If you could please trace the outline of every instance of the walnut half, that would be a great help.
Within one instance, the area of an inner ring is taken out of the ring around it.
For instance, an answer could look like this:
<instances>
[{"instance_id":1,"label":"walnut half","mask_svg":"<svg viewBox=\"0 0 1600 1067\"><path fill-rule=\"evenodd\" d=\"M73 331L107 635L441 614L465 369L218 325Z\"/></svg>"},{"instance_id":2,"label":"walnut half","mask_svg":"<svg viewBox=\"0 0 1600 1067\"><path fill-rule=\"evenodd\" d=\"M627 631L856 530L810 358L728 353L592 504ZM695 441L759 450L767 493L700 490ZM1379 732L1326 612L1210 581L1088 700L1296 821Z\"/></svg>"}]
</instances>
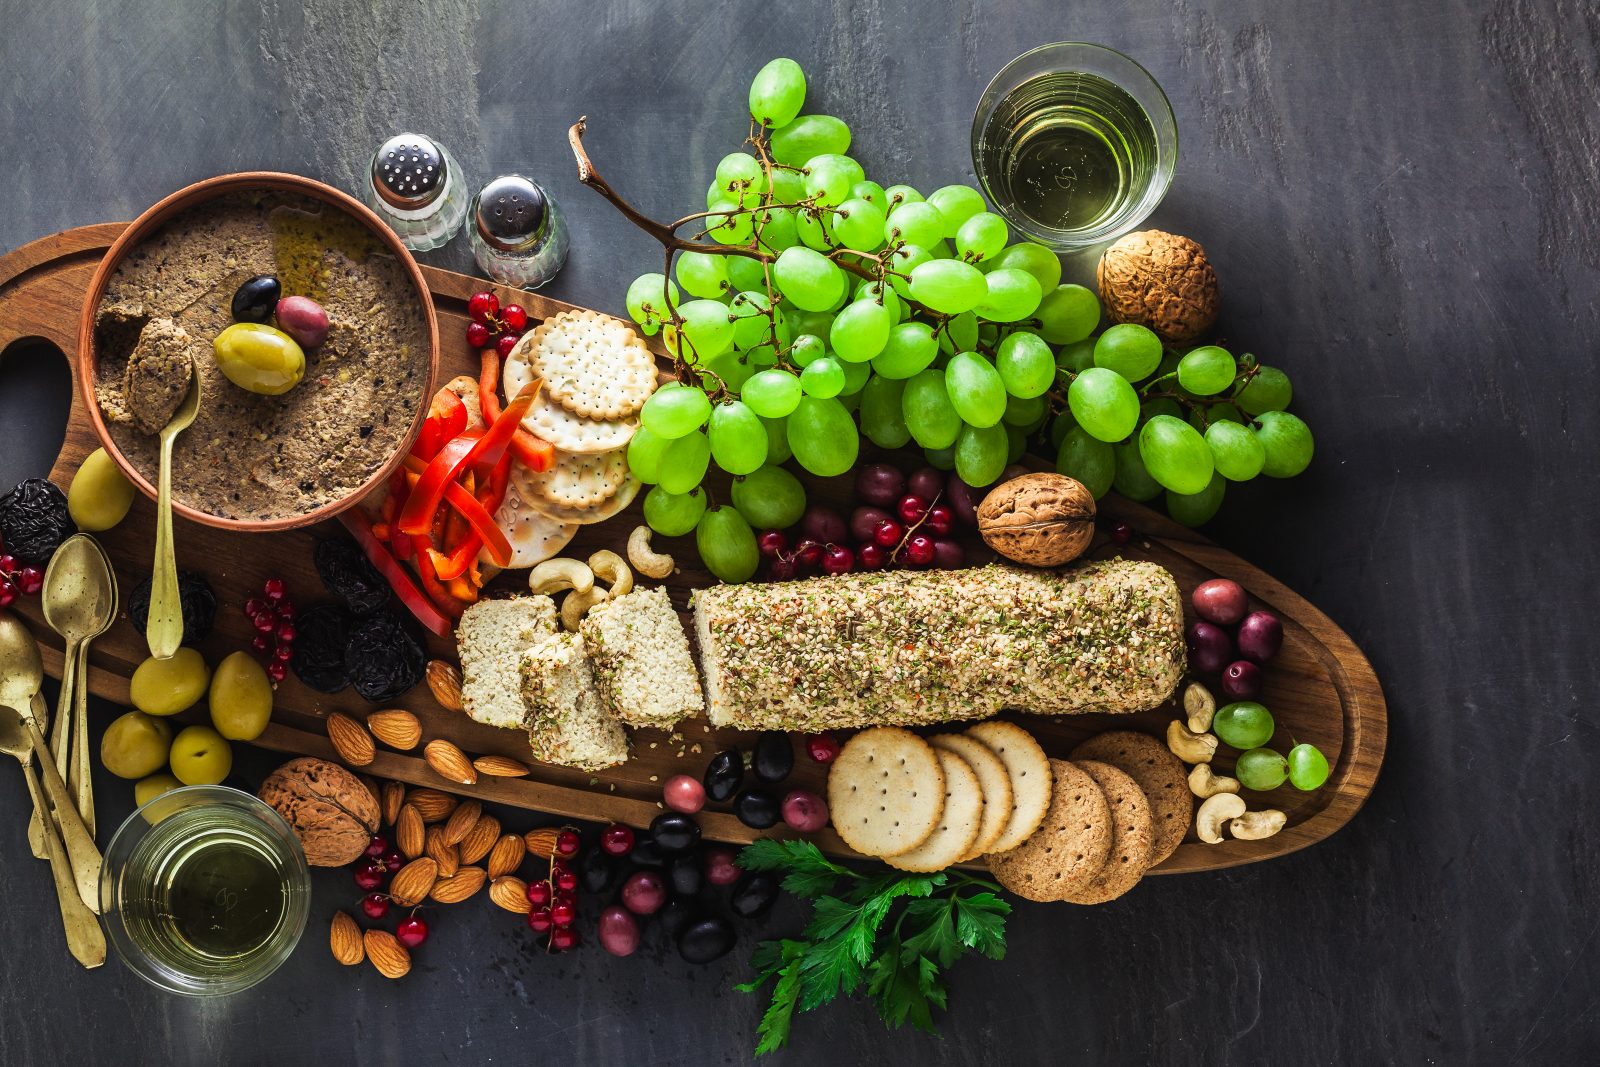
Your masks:
<instances>
[{"instance_id":1,"label":"walnut half","mask_svg":"<svg viewBox=\"0 0 1600 1067\"><path fill-rule=\"evenodd\" d=\"M985 497L977 511L979 531L985 542L996 552L1016 562L1042 567L1060 566L1080 556L1089 546L1093 537L1097 510L1093 496L1079 481L1054 473L1033 473L1000 484Z\"/></svg>"}]
</instances>

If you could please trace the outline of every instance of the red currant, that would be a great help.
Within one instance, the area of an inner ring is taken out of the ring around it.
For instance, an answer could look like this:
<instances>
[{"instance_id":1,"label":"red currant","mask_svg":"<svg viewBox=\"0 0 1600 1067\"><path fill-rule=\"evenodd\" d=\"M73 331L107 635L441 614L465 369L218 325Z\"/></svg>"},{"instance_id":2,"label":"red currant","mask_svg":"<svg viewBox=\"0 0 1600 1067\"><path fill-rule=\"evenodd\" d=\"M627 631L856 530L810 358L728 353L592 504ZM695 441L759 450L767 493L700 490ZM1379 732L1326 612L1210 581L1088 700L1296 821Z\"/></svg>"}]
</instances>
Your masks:
<instances>
[{"instance_id":1,"label":"red currant","mask_svg":"<svg viewBox=\"0 0 1600 1067\"><path fill-rule=\"evenodd\" d=\"M949 533L954 524L954 511L949 505L937 504L928 509L925 524L933 534L942 536Z\"/></svg>"},{"instance_id":2,"label":"red currant","mask_svg":"<svg viewBox=\"0 0 1600 1067\"><path fill-rule=\"evenodd\" d=\"M528 884L526 895L530 905L536 908L545 906L550 903L552 894L549 882L539 881Z\"/></svg>"},{"instance_id":3,"label":"red currant","mask_svg":"<svg viewBox=\"0 0 1600 1067\"><path fill-rule=\"evenodd\" d=\"M837 756L840 750L839 742L830 734L813 734L807 736L805 740L807 753L813 761L824 764L832 762Z\"/></svg>"},{"instance_id":4,"label":"red currant","mask_svg":"<svg viewBox=\"0 0 1600 1067\"><path fill-rule=\"evenodd\" d=\"M374 859L381 858L388 849L388 843L385 837L374 833L365 849L365 855Z\"/></svg>"},{"instance_id":5,"label":"red currant","mask_svg":"<svg viewBox=\"0 0 1600 1067\"><path fill-rule=\"evenodd\" d=\"M1120 544L1126 544L1132 539L1133 533L1132 527L1127 522L1118 522L1113 527L1111 533L1112 538Z\"/></svg>"},{"instance_id":6,"label":"red currant","mask_svg":"<svg viewBox=\"0 0 1600 1067\"><path fill-rule=\"evenodd\" d=\"M550 946L553 951L564 952L576 947L580 941L577 931L569 927L559 927L551 932L550 941Z\"/></svg>"},{"instance_id":7,"label":"red currant","mask_svg":"<svg viewBox=\"0 0 1600 1067\"><path fill-rule=\"evenodd\" d=\"M518 344L520 336L511 334L504 334L499 337L495 344L497 354L503 359L509 357Z\"/></svg>"},{"instance_id":8,"label":"red currant","mask_svg":"<svg viewBox=\"0 0 1600 1067\"><path fill-rule=\"evenodd\" d=\"M520 335L527 328L528 316L526 310L519 305L509 304L502 309L500 317L504 329L512 334Z\"/></svg>"},{"instance_id":9,"label":"red currant","mask_svg":"<svg viewBox=\"0 0 1600 1067\"><path fill-rule=\"evenodd\" d=\"M931 563L935 557L935 545L933 540L925 535L916 534L907 540L905 548L905 557L909 563L919 566Z\"/></svg>"},{"instance_id":10,"label":"red currant","mask_svg":"<svg viewBox=\"0 0 1600 1067\"><path fill-rule=\"evenodd\" d=\"M286 592L286 583L280 578L267 579L263 586L263 592L268 601L276 603L284 599Z\"/></svg>"},{"instance_id":11,"label":"red currant","mask_svg":"<svg viewBox=\"0 0 1600 1067\"><path fill-rule=\"evenodd\" d=\"M380 859L388 873L396 873L407 863L404 855L396 849L388 849Z\"/></svg>"},{"instance_id":12,"label":"red currant","mask_svg":"<svg viewBox=\"0 0 1600 1067\"><path fill-rule=\"evenodd\" d=\"M422 945L427 939L429 931L427 924L420 918L414 915L398 923L396 930L396 939L408 949L413 949Z\"/></svg>"},{"instance_id":13,"label":"red currant","mask_svg":"<svg viewBox=\"0 0 1600 1067\"><path fill-rule=\"evenodd\" d=\"M823 546L814 540L808 538L802 540L796 544L793 556L795 563L801 567L815 567L821 563L823 556Z\"/></svg>"},{"instance_id":14,"label":"red currant","mask_svg":"<svg viewBox=\"0 0 1600 1067\"><path fill-rule=\"evenodd\" d=\"M252 639L251 645L252 649L258 653L264 654L268 653L271 648L271 644L268 637L263 634L259 634Z\"/></svg>"},{"instance_id":15,"label":"red currant","mask_svg":"<svg viewBox=\"0 0 1600 1067\"><path fill-rule=\"evenodd\" d=\"M763 557L776 558L783 554L788 548L788 540L786 536L781 530L771 529L762 532L757 539L758 549Z\"/></svg>"},{"instance_id":16,"label":"red currant","mask_svg":"<svg viewBox=\"0 0 1600 1067\"><path fill-rule=\"evenodd\" d=\"M288 642L293 642L296 635L295 629L292 623L288 622L280 622L277 628L277 637L279 641Z\"/></svg>"},{"instance_id":17,"label":"red currant","mask_svg":"<svg viewBox=\"0 0 1600 1067\"><path fill-rule=\"evenodd\" d=\"M898 502L897 511L902 521L908 524L917 523L927 512L928 506L920 497L913 495L906 495Z\"/></svg>"},{"instance_id":18,"label":"red currant","mask_svg":"<svg viewBox=\"0 0 1600 1067\"><path fill-rule=\"evenodd\" d=\"M17 592L12 582L5 575L0 575L0 609L7 608L17 600Z\"/></svg>"},{"instance_id":19,"label":"red currant","mask_svg":"<svg viewBox=\"0 0 1600 1067\"><path fill-rule=\"evenodd\" d=\"M488 327L482 323L474 321L468 324L466 328L466 340L469 346L474 349L482 349L490 346L492 336Z\"/></svg>"},{"instance_id":20,"label":"red currant","mask_svg":"<svg viewBox=\"0 0 1600 1067\"><path fill-rule=\"evenodd\" d=\"M270 611L270 606L263 600L259 598L249 598L244 605L245 615L253 620L259 616Z\"/></svg>"},{"instance_id":21,"label":"red currant","mask_svg":"<svg viewBox=\"0 0 1600 1067\"><path fill-rule=\"evenodd\" d=\"M565 829L560 832L557 837L554 850L557 855L564 857L571 857L578 854L580 843L580 836L575 830Z\"/></svg>"},{"instance_id":22,"label":"red currant","mask_svg":"<svg viewBox=\"0 0 1600 1067\"><path fill-rule=\"evenodd\" d=\"M379 862L368 860L355 868L354 879L358 887L369 892L374 891L381 887L387 873L386 868Z\"/></svg>"},{"instance_id":23,"label":"red currant","mask_svg":"<svg viewBox=\"0 0 1600 1067\"><path fill-rule=\"evenodd\" d=\"M499 311L499 302L497 296L491 292L481 291L471 295L467 305L468 314L475 324L484 324Z\"/></svg>"},{"instance_id":24,"label":"red currant","mask_svg":"<svg viewBox=\"0 0 1600 1067\"><path fill-rule=\"evenodd\" d=\"M270 680L275 683L280 683L286 679L288 671L287 664L281 661L275 661L270 663L266 666L265 671Z\"/></svg>"},{"instance_id":25,"label":"red currant","mask_svg":"<svg viewBox=\"0 0 1600 1067\"><path fill-rule=\"evenodd\" d=\"M254 629L263 634L270 634L277 627L273 616L270 612L263 612L254 617L253 622Z\"/></svg>"},{"instance_id":26,"label":"red currant","mask_svg":"<svg viewBox=\"0 0 1600 1067\"><path fill-rule=\"evenodd\" d=\"M43 573L33 566L25 566L15 573L15 583L23 595L36 595L43 586Z\"/></svg>"},{"instance_id":27,"label":"red currant","mask_svg":"<svg viewBox=\"0 0 1600 1067\"><path fill-rule=\"evenodd\" d=\"M904 535L904 529L901 524L892 520L884 520L873 533L873 540L880 546L884 548L892 548L898 544Z\"/></svg>"},{"instance_id":28,"label":"red currant","mask_svg":"<svg viewBox=\"0 0 1600 1067\"><path fill-rule=\"evenodd\" d=\"M289 661L293 655L293 650L291 644L280 644L274 649L273 656L274 659L280 661ZM257 640L264 640L259 635Z\"/></svg>"},{"instance_id":29,"label":"red currant","mask_svg":"<svg viewBox=\"0 0 1600 1067\"><path fill-rule=\"evenodd\" d=\"M382 893L372 892L362 898L360 906L367 917L374 920L382 919L388 912L390 904L389 897Z\"/></svg>"},{"instance_id":30,"label":"red currant","mask_svg":"<svg viewBox=\"0 0 1600 1067\"><path fill-rule=\"evenodd\" d=\"M0 570L8 574L14 572L18 566L18 562L16 558L9 554L0 554Z\"/></svg>"},{"instance_id":31,"label":"red currant","mask_svg":"<svg viewBox=\"0 0 1600 1067\"><path fill-rule=\"evenodd\" d=\"M553 873L551 881L556 889L563 892L572 892L576 890L578 883L578 879L575 873L569 869L563 868Z\"/></svg>"},{"instance_id":32,"label":"red currant","mask_svg":"<svg viewBox=\"0 0 1600 1067\"><path fill-rule=\"evenodd\" d=\"M557 903L550 908L550 917L553 924L559 928L570 927L576 916L575 909L570 903Z\"/></svg>"},{"instance_id":33,"label":"red currant","mask_svg":"<svg viewBox=\"0 0 1600 1067\"><path fill-rule=\"evenodd\" d=\"M276 617L281 622L292 620L296 614L294 605L286 599L278 604L275 610Z\"/></svg>"},{"instance_id":34,"label":"red currant","mask_svg":"<svg viewBox=\"0 0 1600 1067\"><path fill-rule=\"evenodd\" d=\"M847 573L853 569L855 561L854 553L847 547L840 545L829 545L825 551L822 563L822 568L826 574L838 575Z\"/></svg>"},{"instance_id":35,"label":"red currant","mask_svg":"<svg viewBox=\"0 0 1600 1067\"><path fill-rule=\"evenodd\" d=\"M635 842L635 834L631 828L622 824L612 824L603 831L600 840L600 845L603 851L610 855L617 856L625 855L631 852Z\"/></svg>"},{"instance_id":36,"label":"red currant","mask_svg":"<svg viewBox=\"0 0 1600 1067\"><path fill-rule=\"evenodd\" d=\"M874 542L869 541L859 545L856 551L857 560L864 569L873 570L881 568L885 561L885 553L883 548Z\"/></svg>"},{"instance_id":37,"label":"red currant","mask_svg":"<svg viewBox=\"0 0 1600 1067\"><path fill-rule=\"evenodd\" d=\"M542 934L550 930L552 925L550 909L537 907L528 913L527 924L531 931Z\"/></svg>"}]
</instances>

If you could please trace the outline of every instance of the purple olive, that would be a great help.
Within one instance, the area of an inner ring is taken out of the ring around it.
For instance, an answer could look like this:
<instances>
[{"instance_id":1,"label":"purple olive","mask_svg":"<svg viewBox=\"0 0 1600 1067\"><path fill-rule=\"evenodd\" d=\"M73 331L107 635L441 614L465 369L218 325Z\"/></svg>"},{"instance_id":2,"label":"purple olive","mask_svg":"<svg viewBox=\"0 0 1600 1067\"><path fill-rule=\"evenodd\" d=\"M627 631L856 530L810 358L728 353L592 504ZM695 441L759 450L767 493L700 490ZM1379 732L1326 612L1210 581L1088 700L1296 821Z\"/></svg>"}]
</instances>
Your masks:
<instances>
[{"instance_id":1,"label":"purple olive","mask_svg":"<svg viewBox=\"0 0 1600 1067\"><path fill-rule=\"evenodd\" d=\"M1267 662L1277 654L1283 643L1283 629L1280 620L1272 613L1265 611L1255 611L1245 616L1239 626L1238 635L1239 652L1242 656L1259 664Z\"/></svg>"},{"instance_id":2,"label":"purple olive","mask_svg":"<svg viewBox=\"0 0 1600 1067\"><path fill-rule=\"evenodd\" d=\"M801 528L804 535L823 545L843 543L848 540L848 525L838 511L822 505L812 505L805 512L801 521Z\"/></svg>"},{"instance_id":3,"label":"purple olive","mask_svg":"<svg viewBox=\"0 0 1600 1067\"><path fill-rule=\"evenodd\" d=\"M1248 609L1248 599L1243 587L1236 582L1228 579L1213 579L1202 583L1194 591L1191 598L1195 612L1204 620L1223 626L1230 626L1240 621Z\"/></svg>"},{"instance_id":4,"label":"purple olive","mask_svg":"<svg viewBox=\"0 0 1600 1067\"><path fill-rule=\"evenodd\" d=\"M974 489L956 475L950 474L945 501L953 508L957 521L968 527L977 527L977 507L984 494Z\"/></svg>"},{"instance_id":5,"label":"purple olive","mask_svg":"<svg viewBox=\"0 0 1600 1067\"><path fill-rule=\"evenodd\" d=\"M889 512L877 507L858 507L851 513L850 524L850 534L859 542L871 542L878 527L884 522L893 518Z\"/></svg>"},{"instance_id":6,"label":"purple olive","mask_svg":"<svg viewBox=\"0 0 1600 1067\"><path fill-rule=\"evenodd\" d=\"M1256 700L1261 694L1263 677L1261 670L1256 664L1247 660L1238 660L1228 665L1223 671L1221 676L1220 687L1224 695L1231 701Z\"/></svg>"},{"instance_id":7,"label":"purple olive","mask_svg":"<svg viewBox=\"0 0 1600 1067\"><path fill-rule=\"evenodd\" d=\"M826 826L829 818L826 802L818 794L805 790L794 790L786 795L782 803L783 822L790 828L800 832L809 833L819 830Z\"/></svg>"},{"instance_id":8,"label":"purple olive","mask_svg":"<svg viewBox=\"0 0 1600 1067\"><path fill-rule=\"evenodd\" d=\"M1212 674L1220 671L1236 657L1233 643L1226 631L1216 625L1203 621L1197 621L1188 629L1187 644L1191 667L1202 673Z\"/></svg>"},{"instance_id":9,"label":"purple olive","mask_svg":"<svg viewBox=\"0 0 1600 1067\"><path fill-rule=\"evenodd\" d=\"M927 465L913 473L906 482L906 494L913 495L926 502L932 502L946 490L946 473Z\"/></svg>"},{"instance_id":10,"label":"purple olive","mask_svg":"<svg viewBox=\"0 0 1600 1067\"><path fill-rule=\"evenodd\" d=\"M959 569L965 565L965 551L959 542L945 538L939 538L934 541L934 566L941 569Z\"/></svg>"},{"instance_id":11,"label":"purple olive","mask_svg":"<svg viewBox=\"0 0 1600 1067\"><path fill-rule=\"evenodd\" d=\"M325 310L315 301L307 297L295 295L277 301L275 311L278 327L292 338L303 348L316 348L326 340L330 327L329 318Z\"/></svg>"},{"instance_id":12,"label":"purple olive","mask_svg":"<svg viewBox=\"0 0 1600 1067\"><path fill-rule=\"evenodd\" d=\"M661 876L653 871L637 871L627 879L622 888L621 893L622 904L628 910L638 915L649 915L659 910L667 898L666 886Z\"/></svg>"},{"instance_id":13,"label":"purple olive","mask_svg":"<svg viewBox=\"0 0 1600 1067\"><path fill-rule=\"evenodd\" d=\"M735 862L735 853L732 849L718 846L706 849L703 854L706 881L715 886L724 886L732 884L738 880L742 872Z\"/></svg>"},{"instance_id":14,"label":"purple olive","mask_svg":"<svg viewBox=\"0 0 1600 1067\"><path fill-rule=\"evenodd\" d=\"M627 957L637 950L640 939L639 925L632 913L622 906L612 905L601 911L598 921L598 939L602 947L613 956Z\"/></svg>"},{"instance_id":15,"label":"purple olive","mask_svg":"<svg viewBox=\"0 0 1600 1067\"><path fill-rule=\"evenodd\" d=\"M893 507L904 493L905 479L899 469L887 464L875 463L865 465L858 469L855 484L856 495L866 503L884 508Z\"/></svg>"}]
</instances>

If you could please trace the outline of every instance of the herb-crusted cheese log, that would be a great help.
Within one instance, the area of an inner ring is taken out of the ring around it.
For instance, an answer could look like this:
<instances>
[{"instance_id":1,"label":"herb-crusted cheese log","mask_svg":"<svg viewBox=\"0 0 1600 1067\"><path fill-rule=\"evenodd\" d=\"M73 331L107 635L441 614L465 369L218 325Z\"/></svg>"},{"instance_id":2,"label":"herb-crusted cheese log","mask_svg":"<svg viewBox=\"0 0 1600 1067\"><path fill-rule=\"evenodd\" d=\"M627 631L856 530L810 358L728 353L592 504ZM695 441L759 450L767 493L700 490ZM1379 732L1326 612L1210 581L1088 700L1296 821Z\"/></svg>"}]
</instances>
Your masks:
<instances>
[{"instance_id":1,"label":"herb-crusted cheese log","mask_svg":"<svg viewBox=\"0 0 1600 1067\"><path fill-rule=\"evenodd\" d=\"M579 627L591 662L598 692L607 711L627 725L667 728L703 710L704 702L696 669L681 621L663 587L636 590L594 606Z\"/></svg>"},{"instance_id":2,"label":"herb-crusted cheese log","mask_svg":"<svg viewBox=\"0 0 1600 1067\"><path fill-rule=\"evenodd\" d=\"M993 565L970 570L877 572L780 583L713 587L695 594L696 622L711 723L745 729L813 730L874 725L914 725L990 717L1006 707L1040 714L1137 711L1156 707L1172 695L1186 667L1181 594L1171 574L1151 562L1115 560L1055 573Z\"/></svg>"}]
</instances>

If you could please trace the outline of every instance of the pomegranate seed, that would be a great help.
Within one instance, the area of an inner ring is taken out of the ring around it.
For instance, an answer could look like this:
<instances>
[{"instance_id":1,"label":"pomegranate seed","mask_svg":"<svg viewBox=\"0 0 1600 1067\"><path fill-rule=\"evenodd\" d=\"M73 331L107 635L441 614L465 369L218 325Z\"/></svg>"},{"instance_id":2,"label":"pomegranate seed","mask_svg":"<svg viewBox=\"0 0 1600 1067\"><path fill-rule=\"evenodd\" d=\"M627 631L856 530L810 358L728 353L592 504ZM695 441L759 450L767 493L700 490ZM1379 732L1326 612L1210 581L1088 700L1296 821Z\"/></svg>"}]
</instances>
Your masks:
<instances>
[{"instance_id":1,"label":"pomegranate seed","mask_svg":"<svg viewBox=\"0 0 1600 1067\"><path fill-rule=\"evenodd\" d=\"M7 579L0 577L0 609L6 608L12 605L17 598L17 593L12 583Z\"/></svg>"},{"instance_id":2,"label":"pomegranate seed","mask_svg":"<svg viewBox=\"0 0 1600 1067\"><path fill-rule=\"evenodd\" d=\"M276 633L278 640L285 642L293 642L296 635L296 631L292 623L288 622L283 622L278 625Z\"/></svg>"},{"instance_id":3,"label":"pomegranate seed","mask_svg":"<svg viewBox=\"0 0 1600 1067\"><path fill-rule=\"evenodd\" d=\"M557 855L564 857L573 857L579 852L580 838L577 832L572 830L562 830L557 837L554 849Z\"/></svg>"},{"instance_id":4,"label":"pomegranate seed","mask_svg":"<svg viewBox=\"0 0 1600 1067\"><path fill-rule=\"evenodd\" d=\"M550 883L541 881L530 883L527 888L526 895L530 904L537 908L549 905L552 895Z\"/></svg>"},{"instance_id":5,"label":"pomegranate seed","mask_svg":"<svg viewBox=\"0 0 1600 1067\"><path fill-rule=\"evenodd\" d=\"M578 882L575 872L564 868L553 873L551 880L556 890L563 892L572 892L576 890Z\"/></svg>"},{"instance_id":6,"label":"pomegranate seed","mask_svg":"<svg viewBox=\"0 0 1600 1067\"><path fill-rule=\"evenodd\" d=\"M551 950L562 952L569 950L577 946L579 942L579 937L577 931L569 927L559 927L551 932L550 941Z\"/></svg>"},{"instance_id":7,"label":"pomegranate seed","mask_svg":"<svg viewBox=\"0 0 1600 1067\"><path fill-rule=\"evenodd\" d=\"M925 501L914 495L907 495L898 502L897 511L902 521L909 525L918 522L927 513L928 507Z\"/></svg>"},{"instance_id":8,"label":"pomegranate seed","mask_svg":"<svg viewBox=\"0 0 1600 1067\"><path fill-rule=\"evenodd\" d=\"M467 306L468 314L475 324L484 324L499 311L499 302L496 295L487 291L481 291L471 295Z\"/></svg>"},{"instance_id":9,"label":"pomegranate seed","mask_svg":"<svg viewBox=\"0 0 1600 1067\"><path fill-rule=\"evenodd\" d=\"M490 346L491 340L491 333L487 326L479 322L470 322L466 328L466 340L469 346L474 349L482 349Z\"/></svg>"},{"instance_id":10,"label":"pomegranate seed","mask_svg":"<svg viewBox=\"0 0 1600 1067\"><path fill-rule=\"evenodd\" d=\"M408 949L414 949L423 944L427 939L429 931L426 923L420 917L412 916L400 922L396 929L396 939Z\"/></svg>"},{"instance_id":11,"label":"pomegranate seed","mask_svg":"<svg viewBox=\"0 0 1600 1067\"><path fill-rule=\"evenodd\" d=\"M885 553L883 548L874 542L869 541L858 546L856 551L857 559L863 568L870 570L875 570L881 568L885 561Z\"/></svg>"},{"instance_id":12,"label":"pomegranate seed","mask_svg":"<svg viewBox=\"0 0 1600 1067\"><path fill-rule=\"evenodd\" d=\"M610 855L617 856L625 855L631 852L635 842L635 834L631 828L622 824L612 824L605 829L601 835L600 844L603 851Z\"/></svg>"},{"instance_id":13,"label":"pomegranate seed","mask_svg":"<svg viewBox=\"0 0 1600 1067\"><path fill-rule=\"evenodd\" d=\"M797 565L803 567L814 567L821 563L823 555L823 546L814 540L808 539L803 539L795 547L793 558Z\"/></svg>"},{"instance_id":14,"label":"pomegranate seed","mask_svg":"<svg viewBox=\"0 0 1600 1067\"><path fill-rule=\"evenodd\" d=\"M268 637L263 634L259 634L252 639L251 645L252 649L258 653L265 654L269 652L271 645Z\"/></svg>"},{"instance_id":15,"label":"pomegranate seed","mask_svg":"<svg viewBox=\"0 0 1600 1067\"><path fill-rule=\"evenodd\" d=\"M832 762L837 756L840 750L839 742L830 734L813 734L807 736L805 741L807 753L813 761L824 764Z\"/></svg>"},{"instance_id":16,"label":"pomegranate seed","mask_svg":"<svg viewBox=\"0 0 1600 1067\"><path fill-rule=\"evenodd\" d=\"M1121 544L1125 544L1129 542L1134 534L1132 528L1127 522L1118 522L1113 527L1111 533L1112 538L1117 542Z\"/></svg>"},{"instance_id":17,"label":"pomegranate seed","mask_svg":"<svg viewBox=\"0 0 1600 1067\"><path fill-rule=\"evenodd\" d=\"M505 305L501 312L501 321L505 330L513 334L519 335L527 329L528 315L525 309L515 304Z\"/></svg>"},{"instance_id":18,"label":"pomegranate seed","mask_svg":"<svg viewBox=\"0 0 1600 1067\"><path fill-rule=\"evenodd\" d=\"M763 557L776 558L782 555L788 548L788 539L781 530L770 529L762 532L757 539L758 549Z\"/></svg>"},{"instance_id":19,"label":"pomegranate seed","mask_svg":"<svg viewBox=\"0 0 1600 1067\"><path fill-rule=\"evenodd\" d=\"M264 582L263 593L268 600L275 603L282 600L286 594L286 583L280 578L272 578Z\"/></svg>"},{"instance_id":20,"label":"pomegranate seed","mask_svg":"<svg viewBox=\"0 0 1600 1067\"><path fill-rule=\"evenodd\" d=\"M275 683L279 683L285 680L287 676L288 670L287 664L281 661L275 661L270 663L266 666L265 671L270 680Z\"/></svg>"},{"instance_id":21,"label":"pomegranate seed","mask_svg":"<svg viewBox=\"0 0 1600 1067\"><path fill-rule=\"evenodd\" d=\"M518 344L520 336L511 334L506 334L499 337L495 345L497 354L503 359L509 357Z\"/></svg>"},{"instance_id":22,"label":"pomegranate seed","mask_svg":"<svg viewBox=\"0 0 1600 1067\"><path fill-rule=\"evenodd\" d=\"M839 575L847 573L853 569L855 561L854 554L849 548L838 545L831 545L826 550L822 563L822 567L825 573L832 575Z\"/></svg>"},{"instance_id":23,"label":"pomegranate seed","mask_svg":"<svg viewBox=\"0 0 1600 1067\"><path fill-rule=\"evenodd\" d=\"M376 890L382 885L387 872L381 863L377 863L369 860L356 868L353 875L356 885L363 890L371 892Z\"/></svg>"},{"instance_id":24,"label":"pomegranate seed","mask_svg":"<svg viewBox=\"0 0 1600 1067\"><path fill-rule=\"evenodd\" d=\"M18 562L15 557L9 554L0 555L0 570L8 574L14 572L18 566Z\"/></svg>"},{"instance_id":25,"label":"pomegranate seed","mask_svg":"<svg viewBox=\"0 0 1600 1067\"><path fill-rule=\"evenodd\" d=\"M536 933L544 933L550 930L552 923L550 909L537 907L528 913L527 924L530 930Z\"/></svg>"},{"instance_id":26,"label":"pomegranate seed","mask_svg":"<svg viewBox=\"0 0 1600 1067\"><path fill-rule=\"evenodd\" d=\"M905 556L908 562L914 565L922 566L932 562L935 556L935 545L933 540L925 535L915 534L907 542L905 549Z\"/></svg>"},{"instance_id":27,"label":"pomegranate seed","mask_svg":"<svg viewBox=\"0 0 1600 1067\"><path fill-rule=\"evenodd\" d=\"M43 584L43 573L35 567L27 566L16 573L15 581L22 594L31 596L39 592Z\"/></svg>"},{"instance_id":28,"label":"pomegranate seed","mask_svg":"<svg viewBox=\"0 0 1600 1067\"><path fill-rule=\"evenodd\" d=\"M898 523L892 520L884 520L874 532L873 539L878 545L884 548L892 548L898 544L904 535L904 528Z\"/></svg>"},{"instance_id":29,"label":"pomegranate seed","mask_svg":"<svg viewBox=\"0 0 1600 1067\"><path fill-rule=\"evenodd\" d=\"M933 534L942 536L948 534L954 525L954 511L949 505L936 504L927 511L926 525Z\"/></svg>"},{"instance_id":30,"label":"pomegranate seed","mask_svg":"<svg viewBox=\"0 0 1600 1067\"><path fill-rule=\"evenodd\" d=\"M373 834L364 852L368 857L376 859L381 857L388 849L388 843L385 837L379 834Z\"/></svg>"},{"instance_id":31,"label":"pomegranate seed","mask_svg":"<svg viewBox=\"0 0 1600 1067\"><path fill-rule=\"evenodd\" d=\"M381 919L387 914L390 905L389 898L384 894L372 892L362 898L361 903L362 910L368 918L375 920Z\"/></svg>"}]
</instances>

